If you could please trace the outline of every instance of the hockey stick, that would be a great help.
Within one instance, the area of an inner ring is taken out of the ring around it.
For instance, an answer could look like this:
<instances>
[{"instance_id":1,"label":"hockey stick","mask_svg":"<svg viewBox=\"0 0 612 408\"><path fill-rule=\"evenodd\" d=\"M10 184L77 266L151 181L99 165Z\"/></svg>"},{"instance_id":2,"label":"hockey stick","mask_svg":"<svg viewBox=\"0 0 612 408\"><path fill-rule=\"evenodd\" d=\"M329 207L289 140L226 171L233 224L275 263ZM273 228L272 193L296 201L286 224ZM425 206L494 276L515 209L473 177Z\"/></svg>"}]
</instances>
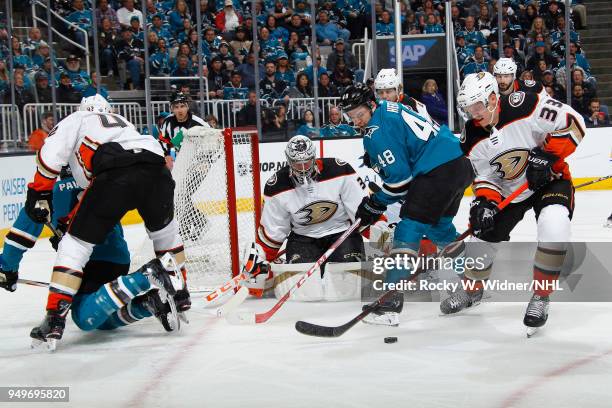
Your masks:
<instances>
[{"instance_id":1,"label":"hockey stick","mask_svg":"<svg viewBox=\"0 0 612 408\"><path fill-rule=\"evenodd\" d=\"M213 305L216 301L231 291L235 288L239 286L240 282L248 278L244 273L245 267L243 266L240 274L232 278L223 285L218 288L207 295L204 299L205 304L204 307L209 307ZM280 257L285 254L285 250L282 250L277 253L276 258L272 262Z\"/></svg>"},{"instance_id":2,"label":"hockey stick","mask_svg":"<svg viewBox=\"0 0 612 408\"><path fill-rule=\"evenodd\" d=\"M313 324L303 321L296 322L295 329L302 334L319 337L338 337L342 335L360 321L373 312L384 302L393 295L397 293L397 290L392 290L385 293L374 302L364 307L361 313L345 324L338 326L322 326Z\"/></svg>"},{"instance_id":3,"label":"hockey stick","mask_svg":"<svg viewBox=\"0 0 612 408\"><path fill-rule=\"evenodd\" d=\"M377 301L369 305L357 316L345 324L338 326L324 326L302 321L298 321L295 327L298 332L307 335L321 337L338 337L343 334L364 318L375 310L382 301L386 300L389 294L396 291L392 290L382 295ZM442 257L452 248L473 233L470 226L466 231L461 234L452 242L439 251L436 257ZM524 183L515 191L501 202L497 206L499 212L506 207L517 197L528 188L528 184ZM412 281L425 270L420 266L412 275L408 281Z\"/></svg>"},{"instance_id":4,"label":"hockey stick","mask_svg":"<svg viewBox=\"0 0 612 408\"><path fill-rule=\"evenodd\" d=\"M292 295L296 291L305 283L308 278L314 274L314 273L333 253L359 226L361 221L360 219L356 219L354 223L342 234L310 268L278 301L272 308L265 312L261 313L257 313L247 312L231 314L228 317L228 321L235 323L248 323L253 324L264 323L272 317Z\"/></svg>"},{"instance_id":5,"label":"hockey stick","mask_svg":"<svg viewBox=\"0 0 612 408\"><path fill-rule=\"evenodd\" d=\"M16 283L29 285L33 286L42 287L48 288L50 283L38 281L26 279L18 278Z\"/></svg>"},{"instance_id":6,"label":"hockey stick","mask_svg":"<svg viewBox=\"0 0 612 408\"><path fill-rule=\"evenodd\" d=\"M604 181L608 179L612 178L612 175L607 175L609 176L605 176L598 178L598 179L583 183L580 184L576 186L573 187L576 189L578 189L586 186Z\"/></svg>"}]
</instances>

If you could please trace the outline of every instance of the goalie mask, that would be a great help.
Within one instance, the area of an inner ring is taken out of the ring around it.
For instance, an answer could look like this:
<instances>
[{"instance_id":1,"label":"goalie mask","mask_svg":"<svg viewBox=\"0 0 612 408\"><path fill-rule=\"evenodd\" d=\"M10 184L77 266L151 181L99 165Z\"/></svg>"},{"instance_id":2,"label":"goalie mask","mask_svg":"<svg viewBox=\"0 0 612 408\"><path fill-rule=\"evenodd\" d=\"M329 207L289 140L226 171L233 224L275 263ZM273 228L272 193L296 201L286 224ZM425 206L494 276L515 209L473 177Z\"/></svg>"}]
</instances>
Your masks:
<instances>
[{"instance_id":1,"label":"goalie mask","mask_svg":"<svg viewBox=\"0 0 612 408\"><path fill-rule=\"evenodd\" d=\"M299 184L304 184L313 179L317 171L315 160L316 158L316 150L312 141L306 136L300 135L296 135L289 140L285 150L287 161L289 166L290 176Z\"/></svg>"}]
</instances>

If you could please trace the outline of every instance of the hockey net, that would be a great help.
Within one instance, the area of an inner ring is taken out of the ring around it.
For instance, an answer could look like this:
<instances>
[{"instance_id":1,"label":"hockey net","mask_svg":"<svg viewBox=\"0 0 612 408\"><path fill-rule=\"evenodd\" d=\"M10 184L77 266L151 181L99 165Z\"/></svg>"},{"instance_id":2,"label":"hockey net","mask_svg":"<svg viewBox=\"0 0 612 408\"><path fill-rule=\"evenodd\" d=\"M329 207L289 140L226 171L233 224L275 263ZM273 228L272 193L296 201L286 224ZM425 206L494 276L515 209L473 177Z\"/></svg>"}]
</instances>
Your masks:
<instances>
[{"instance_id":1,"label":"hockey net","mask_svg":"<svg viewBox=\"0 0 612 408\"><path fill-rule=\"evenodd\" d=\"M244 247L253 240L261 209L258 150L258 139L256 131L242 130L215 130L209 129L198 135L186 136L177 155L172 172L175 183L175 216L185 248L187 275L187 282L191 291L212 291L240 272L240 256ZM132 271L154 257L153 247L148 237L132 260Z\"/></svg>"}]
</instances>

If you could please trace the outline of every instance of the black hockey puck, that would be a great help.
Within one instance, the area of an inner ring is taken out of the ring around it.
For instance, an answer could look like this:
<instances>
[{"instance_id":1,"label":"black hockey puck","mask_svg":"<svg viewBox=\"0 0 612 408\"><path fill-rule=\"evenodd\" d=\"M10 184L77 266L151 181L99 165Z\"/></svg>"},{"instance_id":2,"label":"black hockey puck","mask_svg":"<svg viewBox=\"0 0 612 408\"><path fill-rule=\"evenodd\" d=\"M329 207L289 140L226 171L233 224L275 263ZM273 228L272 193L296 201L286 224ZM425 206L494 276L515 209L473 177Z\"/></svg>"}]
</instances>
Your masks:
<instances>
[{"instance_id":1,"label":"black hockey puck","mask_svg":"<svg viewBox=\"0 0 612 408\"><path fill-rule=\"evenodd\" d=\"M397 337L385 337L384 340L385 343L390 344L395 343L399 340L398 339Z\"/></svg>"}]
</instances>

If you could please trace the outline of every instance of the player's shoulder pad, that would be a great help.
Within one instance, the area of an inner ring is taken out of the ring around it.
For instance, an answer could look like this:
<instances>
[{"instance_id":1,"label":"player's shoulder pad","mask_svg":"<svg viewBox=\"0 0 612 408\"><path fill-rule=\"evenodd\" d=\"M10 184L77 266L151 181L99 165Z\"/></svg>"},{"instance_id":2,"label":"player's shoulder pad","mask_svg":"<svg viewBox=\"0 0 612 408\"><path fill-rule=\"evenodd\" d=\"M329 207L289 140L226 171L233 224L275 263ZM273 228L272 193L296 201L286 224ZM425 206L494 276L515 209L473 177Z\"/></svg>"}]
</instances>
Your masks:
<instances>
[{"instance_id":1,"label":"player's shoulder pad","mask_svg":"<svg viewBox=\"0 0 612 408\"><path fill-rule=\"evenodd\" d=\"M527 92L531 92L540 93L543 88L542 82L538 82L533 80L518 80L518 90L520 91Z\"/></svg>"},{"instance_id":2,"label":"player's shoulder pad","mask_svg":"<svg viewBox=\"0 0 612 408\"><path fill-rule=\"evenodd\" d=\"M344 176L352 175L356 173L352 166L348 163L340 159L334 158L323 158L318 160L320 172L318 179L320 181L330 180L331 179Z\"/></svg>"},{"instance_id":3,"label":"player's shoulder pad","mask_svg":"<svg viewBox=\"0 0 612 408\"><path fill-rule=\"evenodd\" d=\"M512 122L531 116L535 110L539 101L538 93L518 91L506 96L501 96L500 101L501 109L499 122L496 127L499 129Z\"/></svg>"},{"instance_id":4,"label":"player's shoulder pad","mask_svg":"<svg viewBox=\"0 0 612 408\"><path fill-rule=\"evenodd\" d=\"M294 185L290 177L289 172L289 167L290 166L286 165L272 175L267 181L264 188L264 196L271 197L294 188Z\"/></svg>"},{"instance_id":5,"label":"player's shoulder pad","mask_svg":"<svg viewBox=\"0 0 612 408\"><path fill-rule=\"evenodd\" d=\"M420 103L421 102L416 101L414 98L403 95L403 97L401 103L412 110L416 112L418 112L418 107Z\"/></svg>"},{"instance_id":6,"label":"player's shoulder pad","mask_svg":"<svg viewBox=\"0 0 612 408\"><path fill-rule=\"evenodd\" d=\"M461 135L460 141L460 145L464 155L468 156L475 145L484 139L488 138L490 136L490 132L486 129L474 123L474 120L470 120L466 122L466 123Z\"/></svg>"}]
</instances>

